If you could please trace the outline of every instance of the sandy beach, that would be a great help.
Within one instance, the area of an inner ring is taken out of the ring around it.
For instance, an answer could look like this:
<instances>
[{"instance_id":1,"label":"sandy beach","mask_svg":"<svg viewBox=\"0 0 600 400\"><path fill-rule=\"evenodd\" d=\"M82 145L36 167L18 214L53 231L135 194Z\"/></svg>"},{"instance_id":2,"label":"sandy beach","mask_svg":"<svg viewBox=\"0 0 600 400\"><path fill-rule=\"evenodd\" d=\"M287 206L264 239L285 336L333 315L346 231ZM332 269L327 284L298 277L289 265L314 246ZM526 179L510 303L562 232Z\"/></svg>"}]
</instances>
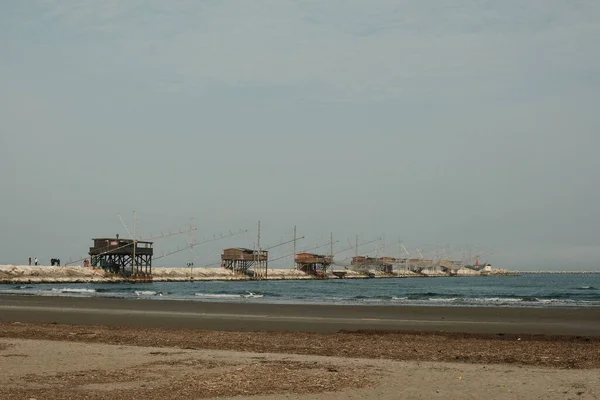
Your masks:
<instances>
[{"instance_id":1,"label":"sandy beach","mask_svg":"<svg viewBox=\"0 0 600 400\"><path fill-rule=\"evenodd\" d=\"M481 399L598 399L600 395L600 309L558 309L458 307L307 306L303 305L202 302L4 295L0 300L0 399L126 399L239 398L262 399Z\"/></svg>"},{"instance_id":2,"label":"sandy beach","mask_svg":"<svg viewBox=\"0 0 600 400\"><path fill-rule=\"evenodd\" d=\"M287 332L225 332L187 329L139 328L0 323L0 399L60 399L150 399L214 398L287 399L482 399L597 399L600 395L600 339L596 337L568 337L433 333L385 333L375 332L326 334Z\"/></svg>"}]
</instances>

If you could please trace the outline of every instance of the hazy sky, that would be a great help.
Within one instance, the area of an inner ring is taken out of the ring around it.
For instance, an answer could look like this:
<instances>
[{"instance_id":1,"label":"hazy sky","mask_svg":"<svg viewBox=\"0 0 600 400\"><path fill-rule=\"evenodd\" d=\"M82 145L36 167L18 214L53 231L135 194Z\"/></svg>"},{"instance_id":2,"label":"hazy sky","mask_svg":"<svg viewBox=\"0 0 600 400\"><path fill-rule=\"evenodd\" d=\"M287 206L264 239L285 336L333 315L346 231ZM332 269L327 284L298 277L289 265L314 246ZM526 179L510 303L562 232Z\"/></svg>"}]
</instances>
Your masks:
<instances>
[{"instance_id":1,"label":"hazy sky","mask_svg":"<svg viewBox=\"0 0 600 400\"><path fill-rule=\"evenodd\" d=\"M116 213L132 228L132 210L138 210L137 235L146 238L189 223L188 217L197 218L198 241L243 228L251 233L194 248L196 266L218 262L221 247L254 246L257 220L261 220L264 247L291 239L293 225L297 225L301 249L325 243L333 231L337 251L345 249L358 233L362 242L385 235L386 252L397 256L400 238L411 252L464 254L496 250L487 260L496 266L517 269L598 269L600 262L600 2L596 0L459 0L447 1L401 0L109 1L77 0L35 1L7 0L0 2L0 264L23 264L28 257L74 259L85 255L93 237L127 235ZM187 243L184 235L155 242L156 253L173 251ZM192 255L187 251L156 261L156 265L183 266ZM361 247L361 253L383 251L381 241ZM290 245L273 248L273 258L291 253Z\"/></svg>"}]
</instances>

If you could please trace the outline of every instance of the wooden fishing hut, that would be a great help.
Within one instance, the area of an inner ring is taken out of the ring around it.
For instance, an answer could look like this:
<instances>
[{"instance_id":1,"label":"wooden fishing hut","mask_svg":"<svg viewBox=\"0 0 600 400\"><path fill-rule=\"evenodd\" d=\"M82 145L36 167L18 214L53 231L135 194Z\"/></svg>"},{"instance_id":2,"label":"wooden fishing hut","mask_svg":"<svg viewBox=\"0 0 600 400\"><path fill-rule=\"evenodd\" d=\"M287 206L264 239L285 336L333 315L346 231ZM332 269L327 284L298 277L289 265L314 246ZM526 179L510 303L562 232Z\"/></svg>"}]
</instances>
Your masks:
<instances>
[{"instance_id":1,"label":"wooden fishing hut","mask_svg":"<svg viewBox=\"0 0 600 400\"><path fill-rule=\"evenodd\" d=\"M360 256L356 256L352 258L351 265L356 269L364 272L372 269L386 273L392 273L393 268L393 264L396 263L396 259L389 257L374 257Z\"/></svg>"},{"instance_id":2,"label":"wooden fishing hut","mask_svg":"<svg viewBox=\"0 0 600 400\"><path fill-rule=\"evenodd\" d=\"M382 271L382 272L391 274L393 271L393 265L396 264L400 264L403 260L392 257L385 256L380 258L380 262L378 265L378 270Z\"/></svg>"},{"instance_id":3,"label":"wooden fishing hut","mask_svg":"<svg viewBox=\"0 0 600 400\"><path fill-rule=\"evenodd\" d=\"M89 248L90 263L92 267L100 267L111 272L135 279L142 278L147 279L151 279L152 273L153 242L135 240L131 239L107 238L93 238L94 246Z\"/></svg>"},{"instance_id":4,"label":"wooden fishing hut","mask_svg":"<svg viewBox=\"0 0 600 400\"><path fill-rule=\"evenodd\" d=\"M268 267L268 251L264 250L255 250L244 248L229 248L223 250L223 254L221 256L222 261L221 266L234 272L234 273L247 274L250 267L252 267L255 272L258 270L262 271L266 271Z\"/></svg>"},{"instance_id":5,"label":"wooden fishing hut","mask_svg":"<svg viewBox=\"0 0 600 400\"><path fill-rule=\"evenodd\" d=\"M322 255L311 253L300 253L295 255L295 260L296 268L306 273L320 278L324 278L328 268L330 267L333 261L333 257L328 255Z\"/></svg>"}]
</instances>

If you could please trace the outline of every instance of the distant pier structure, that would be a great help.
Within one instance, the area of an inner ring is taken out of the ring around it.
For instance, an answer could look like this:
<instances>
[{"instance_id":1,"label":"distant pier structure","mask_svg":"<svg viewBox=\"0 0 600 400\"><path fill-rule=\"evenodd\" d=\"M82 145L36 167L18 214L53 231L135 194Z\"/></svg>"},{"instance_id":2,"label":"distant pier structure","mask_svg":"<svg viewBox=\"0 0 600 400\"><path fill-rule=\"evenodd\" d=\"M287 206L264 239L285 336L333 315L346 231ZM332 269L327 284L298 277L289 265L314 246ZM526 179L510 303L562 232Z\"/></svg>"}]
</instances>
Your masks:
<instances>
[{"instance_id":1,"label":"distant pier structure","mask_svg":"<svg viewBox=\"0 0 600 400\"><path fill-rule=\"evenodd\" d=\"M295 257L296 268L310 275L318 277L325 277L327 270L331 265L333 261L333 257L329 255L322 255L311 253L298 253Z\"/></svg>"},{"instance_id":2,"label":"distant pier structure","mask_svg":"<svg viewBox=\"0 0 600 400\"><path fill-rule=\"evenodd\" d=\"M135 240L131 239L107 238L93 238L94 246L89 248L90 263L92 267L100 267L104 269L123 276L137 278L144 277L151 278L152 272L153 242Z\"/></svg>"},{"instance_id":3,"label":"distant pier structure","mask_svg":"<svg viewBox=\"0 0 600 400\"><path fill-rule=\"evenodd\" d=\"M402 260L390 257L374 257L360 256L356 256L352 258L351 265L354 269L361 271L367 271L371 269L382 272L391 274L393 270L393 264L400 264Z\"/></svg>"},{"instance_id":4,"label":"distant pier structure","mask_svg":"<svg viewBox=\"0 0 600 400\"><path fill-rule=\"evenodd\" d=\"M249 268L252 267L255 277L259 277L266 273L268 266L268 251L264 250L255 250L244 248L229 248L223 250L221 257L222 260L221 265L223 268L228 269L237 274L242 274L247 275L249 272Z\"/></svg>"}]
</instances>

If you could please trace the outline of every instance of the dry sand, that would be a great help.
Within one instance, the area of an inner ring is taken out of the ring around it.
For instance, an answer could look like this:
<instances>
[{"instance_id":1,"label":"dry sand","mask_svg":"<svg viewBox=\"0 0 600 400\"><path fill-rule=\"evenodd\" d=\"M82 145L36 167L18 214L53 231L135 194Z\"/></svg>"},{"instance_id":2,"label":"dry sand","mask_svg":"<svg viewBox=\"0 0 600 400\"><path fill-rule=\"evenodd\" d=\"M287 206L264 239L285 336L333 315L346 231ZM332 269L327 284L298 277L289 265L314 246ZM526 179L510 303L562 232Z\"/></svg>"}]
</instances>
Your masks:
<instances>
[{"instance_id":1,"label":"dry sand","mask_svg":"<svg viewBox=\"0 0 600 400\"><path fill-rule=\"evenodd\" d=\"M228 397L259 399L597 399L600 395L600 340L596 338L498 337L479 335L397 333L327 334L214 332L187 330L117 328L18 324L0 324L0 399L13 399L182 399Z\"/></svg>"}]
</instances>

